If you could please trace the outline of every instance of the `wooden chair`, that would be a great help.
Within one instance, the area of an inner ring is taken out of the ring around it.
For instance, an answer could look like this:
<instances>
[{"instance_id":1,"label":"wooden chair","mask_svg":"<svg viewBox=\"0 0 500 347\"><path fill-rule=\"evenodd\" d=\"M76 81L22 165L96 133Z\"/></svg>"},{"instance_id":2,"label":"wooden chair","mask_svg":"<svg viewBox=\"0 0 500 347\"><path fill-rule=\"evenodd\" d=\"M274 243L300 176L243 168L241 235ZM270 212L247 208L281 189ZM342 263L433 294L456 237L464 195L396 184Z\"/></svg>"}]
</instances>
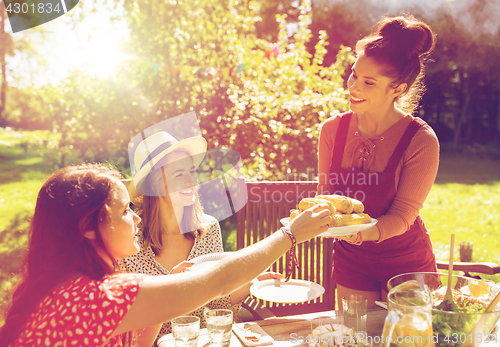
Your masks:
<instances>
[{"instance_id":1,"label":"wooden chair","mask_svg":"<svg viewBox=\"0 0 500 347\"><path fill-rule=\"evenodd\" d=\"M471 273L476 273L490 275L500 274L500 267L498 264L490 262L482 262L478 263L468 262L453 262L453 271L459 271L463 272L464 276L477 278L481 277L477 275L471 275ZM436 261L438 269L448 271L448 265L449 265L448 261L440 261Z\"/></svg>"},{"instance_id":2,"label":"wooden chair","mask_svg":"<svg viewBox=\"0 0 500 347\"><path fill-rule=\"evenodd\" d=\"M304 181L288 181L286 182L247 182L248 201L245 207L237 212L237 246L238 250L255 243L270 235L281 227L280 219L289 216L291 209L295 209L302 198L315 196L318 182ZM271 313L277 316L308 313L335 309L335 283L331 280L333 239L323 238L316 238L298 245L296 250L300 265L300 271L293 269L290 278L307 280L321 284L325 289L325 294L318 298L309 302L297 304L279 304L268 302L262 302L250 296L243 305L258 315L260 310L265 315ZM286 274L289 254L286 254L271 266L270 270Z\"/></svg>"}]
</instances>

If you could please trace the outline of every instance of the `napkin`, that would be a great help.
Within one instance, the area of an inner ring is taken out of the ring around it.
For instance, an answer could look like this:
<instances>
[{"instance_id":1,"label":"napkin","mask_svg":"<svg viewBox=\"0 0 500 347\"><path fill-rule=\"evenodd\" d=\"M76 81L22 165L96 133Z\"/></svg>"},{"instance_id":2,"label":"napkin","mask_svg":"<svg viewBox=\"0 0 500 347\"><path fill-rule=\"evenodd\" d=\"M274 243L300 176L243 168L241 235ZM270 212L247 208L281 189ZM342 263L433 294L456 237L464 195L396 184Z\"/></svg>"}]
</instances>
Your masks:
<instances>
[{"instance_id":1,"label":"napkin","mask_svg":"<svg viewBox=\"0 0 500 347\"><path fill-rule=\"evenodd\" d=\"M269 336L257 323L249 322L244 323L233 324L233 331L237 336L243 344L249 347L258 346L272 345L274 340L271 336Z\"/></svg>"}]
</instances>

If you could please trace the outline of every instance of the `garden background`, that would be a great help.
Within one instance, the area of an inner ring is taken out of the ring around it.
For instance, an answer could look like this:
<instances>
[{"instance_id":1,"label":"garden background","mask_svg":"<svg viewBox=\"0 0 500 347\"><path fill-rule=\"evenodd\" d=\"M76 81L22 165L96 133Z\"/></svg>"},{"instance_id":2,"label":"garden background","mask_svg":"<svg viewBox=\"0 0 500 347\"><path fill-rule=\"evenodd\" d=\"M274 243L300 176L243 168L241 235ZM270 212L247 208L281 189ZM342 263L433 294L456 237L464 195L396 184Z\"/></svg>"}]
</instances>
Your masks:
<instances>
[{"instance_id":1,"label":"garden background","mask_svg":"<svg viewBox=\"0 0 500 347\"><path fill-rule=\"evenodd\" d=\"M301 2L286 0L161 0L140 1L86 0L65 16L21 34L11 34L4 12L0 26L0 66L2 74L0 92L0 313L4 313L8 290L16 283L21 259L26 247L27 231L39 188L51 173L66 165L83 162L109 162L129 177L127 143L141 130L168 118L195 111L210 148L230 148L241 154L247 178L252 180L313 179L317 168L316 150L320 124L329 117L348 109L348 95L345 88L356 40L364 36L383 15L396 15L405 10L427 22L437 34L437 47L427 68L427 90L417 114L435 129L441 144L441 159L437 180L422 210L438 259L447 260L450 233L455 231L457 242L474 242L473 260L500 262L500 70L498 66L500 55L500 4L494 0L434 0L430 1L364 0L322 0ZM95 41L107 43L94 51L74 50L74 56L89 56L89 60L71 69L60 79L52 80L51 61L44 52L55 35L50 28L63 20L67 29L81 33L86 22L104 13L107 28L126 26L124 38L117 49L125 58L105 52L115 39L95 28L83 29L84 46L91 47ZM226 250L235 250L235 224L232 218L221 222Z\"/></svg>"}]
</instances>

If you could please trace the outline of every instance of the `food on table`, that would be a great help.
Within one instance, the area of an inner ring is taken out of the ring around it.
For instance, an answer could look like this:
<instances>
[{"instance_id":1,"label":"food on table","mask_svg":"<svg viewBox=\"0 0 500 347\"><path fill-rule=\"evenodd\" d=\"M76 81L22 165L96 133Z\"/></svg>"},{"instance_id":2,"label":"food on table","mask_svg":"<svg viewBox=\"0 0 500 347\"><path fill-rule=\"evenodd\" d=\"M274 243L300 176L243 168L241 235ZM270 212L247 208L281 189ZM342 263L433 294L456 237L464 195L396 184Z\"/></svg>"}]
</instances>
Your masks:
<instances>
[{"instance_id":1,"label":"food on table","mask_svg":"<svg viewBox=\"0 0 500 347\"><path fill-rule=\"evenodd\" d=\"M482 296L490 293L490 286L485 282L479 280L473 279L469 279L468 282L468 287L470 292L472 296L476 297L480 297Z\"/></svg>"},{"instance_id":2,"label":"food on table","mask_svg":"<svg viewBox=\"0 0 500 347\"><path fill-rule=\"evenodd\" d=\"M248 329L245 332L244 338L249 341L254 342L256 342L260 341L261 337L261 334L257 332L254 332Z\"/></svg>"},{"instance_id":3,"label":"food on table","mask_svg":"<svg viewBox=\"0 0 500 347\"><path fill-rule=\"evenodd\" d=\"M352 330L344 325L334 324L326 324L328 325L323 325L316 328L307 337L306 341L310 347L320 347L341 346L350 342L349 336L353 333Z\"/></svg>"},{"instance_id":4,"label":"food on table","mask_svg":"<svg viewBox=\"0 0 500 347\"><path fill-rule=\"evenodd\" d=\"M460 341L455 341L449 337L456 336L461 336L465 337L469 335L480 317L480 314L484 312L488 304L480 299L463 293L455 289L452 289L452 294L454 305L443 301L446 294L447 286L444 286L432 292L434 309L433 314L433 332L436 339L436 345L444 347L457 347L461 345ZM454 312L458 314L449 313L447 312Z\"/></svg>"},{"instance_id":5,"label":"food on table","mask_svg":"<svg viewBox=\"0 0 500 347\"><path fill-rule=\"evenodd\" d=\"M299 208L302 212L303 211L312 207L318 204L322 204L325 203L328 205L328 209L330 210L331 215L335 214L336 210L336 209L335 205L331 202L326 200L314 198L303 198L299 203Z\"/></svg>"},{"instance_id":6,"label":"food on table","mask_svg":"<svg viewBox=\"0 0 500 347\"><path fill-rule=\"evenodd\" d=\"M480 299L476 297L465 294L455 289L452 289L452 294L453 300L458 306L457 310L466 306L479 305L486 309L487 303ZM449 308L445 307L440 307L443 301L446 294L447 286L444 286L432 292L433 300L433 304L434 308L438 308L444 311L449 311Z\"/></svg>"},{"instance_id":7,"label":"food on table","mask_svg":"<svg viewBox=\"0 0 500 347\"><path fill-rule=\"evenodd\" d=\"M334 220L330 225L330 227L336 227L349 226L361 224L371 223L372 219L368 214L362 213L364 210L364 206L361 201L344 196L336 195L319 195L314 198L304 198L299 203L299 210L294 209L290 211L290 221L297 217L301 212L317 204L326 203Z\"/></svg>"}]
</instances>

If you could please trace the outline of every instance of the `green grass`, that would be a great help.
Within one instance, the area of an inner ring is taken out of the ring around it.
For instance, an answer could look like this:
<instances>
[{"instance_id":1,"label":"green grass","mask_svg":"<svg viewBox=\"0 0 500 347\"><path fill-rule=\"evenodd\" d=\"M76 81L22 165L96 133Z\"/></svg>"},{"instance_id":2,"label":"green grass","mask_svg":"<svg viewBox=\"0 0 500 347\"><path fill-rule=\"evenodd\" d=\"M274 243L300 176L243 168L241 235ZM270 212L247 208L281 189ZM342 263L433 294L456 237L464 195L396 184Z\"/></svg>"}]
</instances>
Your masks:
<instances>
[{"instance_id":1,"label":"green grass","mask_svg":"<svg viewBox=\"0 0 500 347\"><path fill-rule=\"evenodd\" d=\"M0 134L0 161L1 165L0 178L0 232L6 230L16 219L25 219L33 213L37 194L41 186L50 174L59 168L57 153L55 149L57 145L57 139L47 131L17 132L1 129Z\"/></svg>"},{"instance_id":2,"label":"green grass","mask_svg":"<svg viewBox=\"0 0 500 347\"><path fill-rule=\"evenodd\" d=\"M451 233L455 233L455 259L459 260L459 242L473 242L473 261L486 261L500 263L500 160L450 154L441 158L437 179L427 199L421 212L423 218L430 233L437 260L448 260ZM500 281L500 276L489 276L496 281Z\"/></svg>"},{"instance_id":3,"label":"green grass","mask_svg":"<svg viewBox=\"0 0 500 347\"><path fill-rule=\"evenodd\" d=\"M449 244L451 233L455 233L455 242L458 251L458 242L474 241L474 261L492 261L500 263L500 226L500 182L489 185L480 184L472 185L467 185L455 183L437 184L433 187L424 207L422 214L428 228L439 259L448 259L448 247L444 256L437 251L443 250L444 246Z\"/></svg>"}]
</instances>

